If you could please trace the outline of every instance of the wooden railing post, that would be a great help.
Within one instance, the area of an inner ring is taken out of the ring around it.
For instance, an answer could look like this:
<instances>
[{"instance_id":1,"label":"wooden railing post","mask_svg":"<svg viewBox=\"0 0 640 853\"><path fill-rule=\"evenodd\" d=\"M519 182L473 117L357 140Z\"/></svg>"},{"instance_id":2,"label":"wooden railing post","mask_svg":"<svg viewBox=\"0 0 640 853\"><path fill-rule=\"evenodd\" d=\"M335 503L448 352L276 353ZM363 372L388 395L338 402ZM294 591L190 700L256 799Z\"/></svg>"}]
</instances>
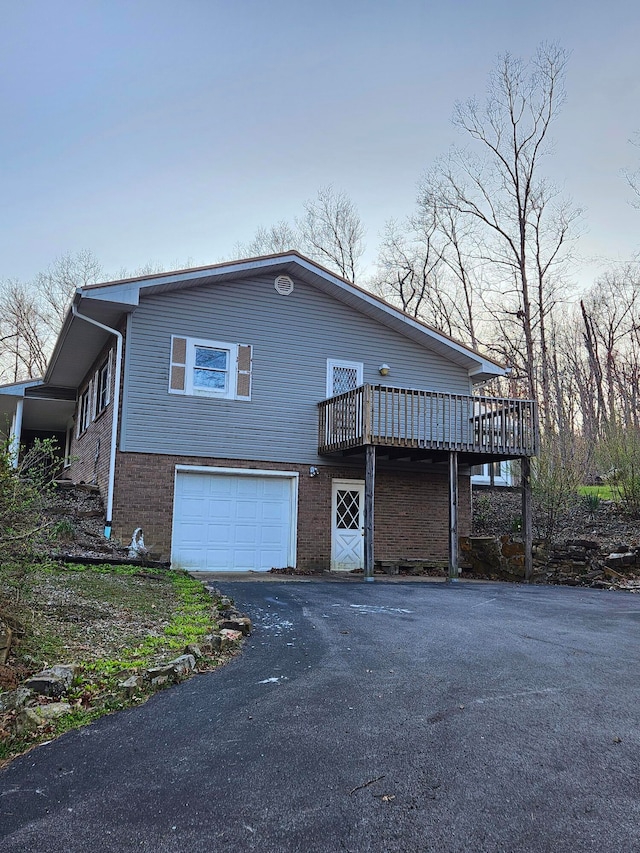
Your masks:
<instances>
[{"instance_id":1,"label":"wooden railing post","mask_svg":"<svg viewBox=\"0 0 640 853\"><path fill-rule=\"evenodd\" d=\"M521 459L522 515L522 530L524 550L524 563L525 579L528 583L531 580L533 571L533 554L531 480L531 462L529 457L523 456Z\"/></svg>"},{"instance_id":2,"label":"wooden railing post","mask_svg":"<svg viewBox=\"0 0 640 853\"><path fill-rule=\"evenodd\" d=\"M448 581L457 581L459 573L458 564L459 560L458 553L458 505L459 501L458 490L458 461L457 452L451 451L449 454L449 562Z\"/></svg>"},{"instance_id":3,"label":"wooden railing post","mask_svg":"<svg viewBox=\"0 0 640 853\"><path fill-rule=\"evenodd\" d=\"M374 582L374 503L375 481L376 450L374 445L366 444L365 475L364 518L364 581Z\"/></svg>"},{"instance_id":4,"label":"wooden railing post","mask_svg":"<svg viewBox=\"0 0 640 853\"><path fill-rule=\"evenodd\" d=\"M367 384L363 386L362 402L363 410L362 426L363 425L362 443L368 446L371 444L373 427L373 390L371 385Z\"/></svg>"}]
</instances>

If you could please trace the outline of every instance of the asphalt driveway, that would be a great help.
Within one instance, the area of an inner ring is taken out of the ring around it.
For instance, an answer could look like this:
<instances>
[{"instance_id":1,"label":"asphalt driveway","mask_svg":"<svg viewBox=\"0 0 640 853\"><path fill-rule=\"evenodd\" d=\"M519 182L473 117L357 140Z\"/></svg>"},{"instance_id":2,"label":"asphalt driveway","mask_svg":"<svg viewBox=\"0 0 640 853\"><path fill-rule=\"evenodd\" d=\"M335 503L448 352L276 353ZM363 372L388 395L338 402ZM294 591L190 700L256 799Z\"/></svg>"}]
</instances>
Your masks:
<instances>
[{"instance_id":1,"label":"asphalt driveway","mask_svg":"<svg viewBox=\"0 0 640 853\"><path fill-rule=\"evenodd\" d=\"M575 589L486 584L224 582L217 585L253 617L256 629L239 658L225 668L154 696L144 707L112 716L25 755L0 774L0 850L5 851L178 851L186 853L221 851L439 851L546 851L640 851L640 595Z\"/></svg>"}]
</instances>

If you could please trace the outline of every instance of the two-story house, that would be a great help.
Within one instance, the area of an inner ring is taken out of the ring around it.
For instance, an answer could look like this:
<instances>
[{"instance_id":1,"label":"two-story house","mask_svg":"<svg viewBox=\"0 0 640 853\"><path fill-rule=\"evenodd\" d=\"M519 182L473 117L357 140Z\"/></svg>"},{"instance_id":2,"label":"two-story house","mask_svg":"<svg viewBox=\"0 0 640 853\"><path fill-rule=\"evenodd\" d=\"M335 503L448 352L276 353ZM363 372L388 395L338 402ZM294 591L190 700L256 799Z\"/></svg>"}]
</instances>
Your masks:
<instances>
[{"instance_id":1,"label":"two-story house","mask_svg":"<svg viewBox=\"0 0 640 853\"><path fill-rule=\"evenodd\" d=\"M493 460L531 457L537 450L536 414L533 402L478 397L473 386L505 372L501 366L295 253L290 253L83 287L76 293L43 379L0 388L0 404L16 441L48 431L58 435L68 458L67 474L72 480L98 483L106 504L106 533L128 542L134 529L142 526L149 548L190 570L257 571L290 566L373 571L374 560L448 559L452 577L457 572L457 538L470 528L470 466Z\"/></svg>"}]
</instances>

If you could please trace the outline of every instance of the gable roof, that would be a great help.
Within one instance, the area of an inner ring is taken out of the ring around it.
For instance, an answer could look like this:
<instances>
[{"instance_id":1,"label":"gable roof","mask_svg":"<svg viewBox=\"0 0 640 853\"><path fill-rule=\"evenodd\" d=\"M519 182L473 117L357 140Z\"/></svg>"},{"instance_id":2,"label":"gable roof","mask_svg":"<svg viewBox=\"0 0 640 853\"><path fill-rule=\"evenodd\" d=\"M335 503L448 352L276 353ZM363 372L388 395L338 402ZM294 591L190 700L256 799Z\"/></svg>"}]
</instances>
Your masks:
<instances>
[{"instance_id":1,"label":"gable roof","mask_svg":"<svg viewBox=\"0 0 640 853\"><path fill-rule=\"evenodd\" d=\"M466 369L474 383L505 374L506 369L497 362L458 342L407 314L380 298L338 276L293 250L277 254L90 285L77 290L72 309L108 326L116 325L124 314L132 312L144 296L240 279L252 274L270 273L275 276L285 274L308 284L435 352ZM78 386L89 366L88 360L94 360L109 338L108 333L78 318L71 309L65 319L44 378L47 383ZM78 352L86 353L87 359L78 358Z\"/></svg>"}]
</instances>

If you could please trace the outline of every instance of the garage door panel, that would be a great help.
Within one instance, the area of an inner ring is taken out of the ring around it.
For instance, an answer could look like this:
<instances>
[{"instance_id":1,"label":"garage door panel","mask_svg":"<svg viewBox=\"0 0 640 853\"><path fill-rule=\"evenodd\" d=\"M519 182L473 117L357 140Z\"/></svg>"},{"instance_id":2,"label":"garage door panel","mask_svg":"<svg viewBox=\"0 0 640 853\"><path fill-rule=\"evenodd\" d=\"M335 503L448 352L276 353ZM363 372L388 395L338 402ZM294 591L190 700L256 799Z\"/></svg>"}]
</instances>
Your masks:
<instances>
[{"instance_id":1,"label":"garage door panel","mask_svg":"<svg viewBox=\"0 0 640 853\"><path fill-rule=\"evenodd\" d=\"M262 512L261 511L262 520L266 522L277 522L281 521L288 511L288 505L282 502L274 503L263 503L261 508Z\"/></svg>"},{"instance_id":2,"label":"garage door panel","mask_svg":"<svg viewBox=\"0 0 640 853\"><path fill-rule=\"evenodd\" d=\"M261 532L256 525L240 524L236 524L236 532L235 541L240 543L245 546L260 544L260 534Z\"/></svg>"},{"instance_id":3,"label":"garage door panel","mask_svg":"<svg viewBox=\"0 0 640 853\"><path fill-rule=\"evenodd\" d=\"M233 504L229 498L225 499L215 498L209 498L201 503L203 515L213 522L217 519L223 519L228 520L233 517Z\"/></svg>"},{"instance_id":4,"label":"garage door panel","mask_svg":"<svg viewBox=\"0 0 640 853\"><path fill-rule=\"evenodd\" d=\"M273 567L282 567L290 564L295 532L292 528L294 483L293 478L226 473L178 472L176 479L172 555L173 562L195 570L243 571L250 570L267 570Z\"/></svg>"},{"instance_id":5,"label":"garage door panel","mask_svg":"<svg viewBox=\"0 0 640 853\"><path fill-rule=\"evenodd\" d=\"M255 499L250 501L242 499L238 499L235 504L235 516L238 521L246 520L254 522L259 518L260 512L260 503Z\"/></svg>"}]
</instances>

